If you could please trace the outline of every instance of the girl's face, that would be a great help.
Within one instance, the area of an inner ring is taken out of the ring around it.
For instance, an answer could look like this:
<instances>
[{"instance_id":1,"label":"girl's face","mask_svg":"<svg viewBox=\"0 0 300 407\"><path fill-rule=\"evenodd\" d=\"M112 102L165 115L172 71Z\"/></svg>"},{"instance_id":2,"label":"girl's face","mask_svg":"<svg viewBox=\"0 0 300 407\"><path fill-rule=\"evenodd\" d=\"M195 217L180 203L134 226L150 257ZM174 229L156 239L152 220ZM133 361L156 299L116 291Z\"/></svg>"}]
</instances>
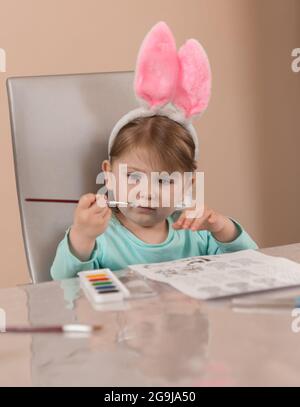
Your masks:
<instances>
[{"instance_id":1,"label":"girl's face","mask_svg":"<svg viewBox=\"0 0 300 407\"><path fill-rule=\"evenodd\" d=\"M171 173L151 168L147 161L147 157L142 155L139 157L133 152L127 152L120 159L114 160L112 167L107 159L102 163L102 170L108 172L112 175L111 179L107 181L107 188L113 190L114 199L118 201L134 202L139 207L123 206L117 205L122 214L140 226L151 226L163 221L174 212L176 203L181 203L184 198L183 192L184 188L184 183L183 172L177 171L177 177L171 176Z\"/></svg>"}]
</instances>

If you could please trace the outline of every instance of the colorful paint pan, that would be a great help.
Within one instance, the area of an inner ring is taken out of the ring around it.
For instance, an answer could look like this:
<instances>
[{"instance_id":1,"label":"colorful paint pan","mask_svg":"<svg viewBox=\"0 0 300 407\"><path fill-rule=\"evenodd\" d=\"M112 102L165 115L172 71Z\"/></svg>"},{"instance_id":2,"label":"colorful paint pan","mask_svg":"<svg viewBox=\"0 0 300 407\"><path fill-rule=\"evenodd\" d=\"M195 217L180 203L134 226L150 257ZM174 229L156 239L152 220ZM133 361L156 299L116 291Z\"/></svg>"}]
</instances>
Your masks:
<instances>
[{"instance_id":1,"label":"colorful paint pan","mask_svg":"<svg viewBox=\"0 0 300 407\"><path fill-rule=\"evenodd\" d=\"M80 280L81 286L89 300L98 303L102 302L119 301L125 298L131 296L128 290L114 274L110 269L106 268L106 269L86 271L80 272L78 273Z\"/></svg>"}]
</instances>

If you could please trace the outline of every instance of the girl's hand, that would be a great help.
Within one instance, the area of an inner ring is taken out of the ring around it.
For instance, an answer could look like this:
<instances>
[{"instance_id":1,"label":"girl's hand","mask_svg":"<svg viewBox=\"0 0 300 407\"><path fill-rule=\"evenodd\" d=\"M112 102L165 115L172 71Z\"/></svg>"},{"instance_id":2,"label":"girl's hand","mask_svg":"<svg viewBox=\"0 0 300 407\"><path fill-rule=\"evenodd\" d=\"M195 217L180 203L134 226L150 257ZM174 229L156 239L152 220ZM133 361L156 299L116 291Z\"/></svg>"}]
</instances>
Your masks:
<instances>
[{"instance_id":1,"label":"girl's hand","mask_svg":"<svg viewBox=\"0 0 300 407\"><path fill-rule=\"evenodd\" d=\"M217 240L221 242L229 242L236 239L239 233L238 229L231 219L211 209L204 206L204 208L198 209L192 208L184 210L176 222L173 223L173 229L190 229L193 231L206 230L210 231Z\"/></svg>"},{"instance_id":2,"label":"girl's hand","mask_svg":"<svg viewBox=\"0 0 300 407\"><path fill-rule=\"evenodd\" d=\"M106 201L103 195L98 195L90 193L90 194L83 195L80 199L74 214L74 221L72 227L81 237L91 241L94 241L98 235L100 235L105 231L107 227L112 213L111 209L107 206Z\"/></svg>"},{"instance_id":3,"label":"girl's hand","mask_svg":"<svg viewBox=\"0 0 300 407\"><path fill-rule=\"evenodd\" d=\"M69 242L71 250L75 256L76 256L82 261L86 261L89 259L95 245L96 237L104 232L107 227L112 212L110 208L107 206L106 201L103 195L96 195L91 193L82 196L80 199L75 211L74 217L74 221L69 234Z\"/></svg>"}]
</instances>

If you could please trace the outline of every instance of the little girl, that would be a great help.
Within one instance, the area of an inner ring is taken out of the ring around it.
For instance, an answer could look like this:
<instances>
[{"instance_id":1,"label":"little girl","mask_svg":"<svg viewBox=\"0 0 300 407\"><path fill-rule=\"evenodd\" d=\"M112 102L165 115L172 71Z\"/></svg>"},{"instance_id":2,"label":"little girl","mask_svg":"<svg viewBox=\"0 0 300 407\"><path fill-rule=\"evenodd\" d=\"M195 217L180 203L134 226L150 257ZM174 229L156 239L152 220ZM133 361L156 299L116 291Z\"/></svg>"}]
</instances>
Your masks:
<instances>
[{"instance_id":1,"label":"little girl","mask_svg":"<svg viewBox=\"0 0 300 407\"><path fill-rule=\"evenodd\" d=\"M63 279L75 277L79 271L103 268L114 270L125 268L132 264L161 262L193 256L225 253L246 249L259 248L239 222L205 206L201 216L190 217L193 209L176 211L173 195L175 186L173 179L163 176L158 181L159 187L155 197L148 190L138 197L142 203L138 207L120 206L113 208L108 207L105 196L91 193L82 196L75 211L73 224L66 230L64 237L58 246L55 258L50 271L53 279ZM113 175L115 182L113 186L106 180L107 188L113 192L115 200L119 201L120 179L120 166L127 165L127 175L138 182L141 173L150 179L153 173L157 174L177 172L181 174L188 172L194 173L197 168L198 144L196 132L190 121L191 117L203 112L207 106L210 93L211 74L207 57L203 49L196 40L190 40L177 52L172 34L165 22L159 22L149 33L145 39L140 51L136 70L135 89L136 94L145 105L128 113L117 122L110 136L108 150L108 159L102 162L102 172ZM170 206L161 205L165 187L171 195ZM134 186L128 179L127 191L129 195Z\"/></svg>"}]
</instances>

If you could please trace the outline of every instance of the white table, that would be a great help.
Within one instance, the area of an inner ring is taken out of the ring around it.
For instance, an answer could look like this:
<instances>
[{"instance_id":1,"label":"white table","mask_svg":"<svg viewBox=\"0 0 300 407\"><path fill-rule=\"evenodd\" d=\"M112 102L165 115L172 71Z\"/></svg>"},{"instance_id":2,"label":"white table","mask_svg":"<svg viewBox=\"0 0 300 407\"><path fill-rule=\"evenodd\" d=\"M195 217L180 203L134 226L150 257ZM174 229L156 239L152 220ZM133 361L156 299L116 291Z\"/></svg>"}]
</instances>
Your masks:
<instances>
[{"instance_id":1,"label":"white table","mask_svg":"<svg viewBox=\"0 0 300 407\"><path fill-rule=\"evenodd\" d=\"M78 279L21 286L0 290L0 307L6 311L8 324L49 324L80 323L103 324L103 330L89 337L73 338L58 334L0 334L0 386L64 386L155 386L268 385L300 385L300 334L293 333L291 310L264 311L247 313L232 310L230 300L203 302L187 297L164 283L150 282L159 294L154 298L127 301L123 310L95 311L80 290ZM281 256L300 262L300 243L260 250L264 253ZM300 288L272 292L269 296L300 293Z\"/></svg>"}]
</instances>

